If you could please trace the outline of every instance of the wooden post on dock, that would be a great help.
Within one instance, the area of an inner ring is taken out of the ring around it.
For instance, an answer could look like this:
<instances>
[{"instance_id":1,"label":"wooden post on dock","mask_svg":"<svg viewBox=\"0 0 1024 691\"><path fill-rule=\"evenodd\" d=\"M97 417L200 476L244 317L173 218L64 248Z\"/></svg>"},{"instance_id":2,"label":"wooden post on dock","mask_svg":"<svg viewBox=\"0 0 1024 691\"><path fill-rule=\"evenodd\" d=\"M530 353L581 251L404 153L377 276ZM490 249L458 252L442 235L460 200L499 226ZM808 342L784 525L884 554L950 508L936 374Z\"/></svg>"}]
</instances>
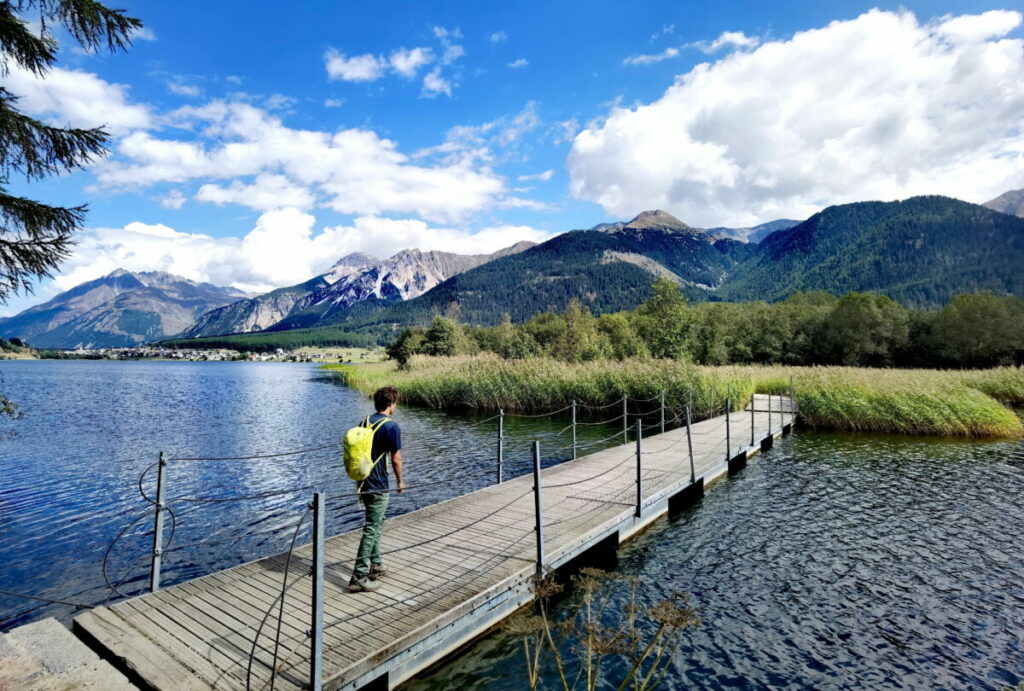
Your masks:
<instances>
[{"instance_id":1,"label":"wooden post on dock","mask_svg":"<svg viewBox=\"0 0 1024 691\"><path fill-rule=\"evenodd\" d=\"M665 416L665 394L662 390L660 398L660 430L661 434L665 434L665 423L666 425Z\"/></svg>"},{"instance_id":2,"label":"wooden post on dock","mask_svg":"<svg viewBox=\"0 0 1024 691\"><path fill-rule=\"evenodd\" d=\"M696 480L694 459L691 432L691 411L689 405L686 408L686 433L687 437L689 461L691 470L691 484L694 484Z\"/></svg>"},{"instance_id":3,"label":"wooden post on dock","mask_svg":"<svg viewBox=\"0 0 1024 691\"><path fill-rule=\"evenodd\" d=\"M544 548L543 515L541 476L541 461L539 441L533 441L533 466L534 480L536 535L536 569L538 579L544 577Z\"/></svg>"},{"instance_id":4,"label":"wooden post on dock","mask_svg":"<svg viewBox=\"0 0 1024 691\"><path fill-rule=\"evenodd\" d=\"M751 394L750 400L751 418L751 438L750 445L752 448L755 444L755 395Z\"/></svg>"},{"instance_id":5,"label":"wooden post on dock","mask_svg":"<svg viewBox=\"0 0 1024 691\"><path fill-rule=\"evenodd\" d=\"M725 422L726 428L726 463L728 464L732 457L731 452L731 429L730 425L731 411L731 395L727 396L726 409L726 418Z\"/></svg>"},{"instance_id":6,"label":"wooden post on dock","mask_svg":"<svg viewBox=\"0 0 1024 691\"><path fill-rule=\"evenodd\" d=\"M497 484L501 484L503 480L503 424L504 416L503 409L499 409L499 418L497 440Z\"/></svg>"},{"instance_id":7,"label":"wooden post on dock","mask_svg":"<svg viewBox=\"0 0 1024 691\"><path fill-rule=\"evenodd\" d=\"M635 443L636 447L636 501L635 516L639 518L642 514L643 489L642 488L642 421L638 418L635 423L636 427L636 439Z\"/></svg>"},{"instance_id":8,"label":"wooden post on dock","mask_svg":"<svg viewBox=\"0 0 1024 691\"><path fill-rule=\"evenodd\" d=\"M150 589L152 593L160 588L163 544L163 530L164 524L163 511L165 507L165 475L166 461L164 453L161 451L158 458L157 489L155 511L153 544L151 562Z\"/></svg>"},{"instance_id":9,"label":"wooden post on dock","mask_svg":"<svg viewBox=\"0 0 1024 691\"><path fill-rule=\"evenodd\" d=\"M791 419L791 424L795 424L796 405L795 394L795 387L794 378L791 374L790 381L790 397Z\"/></svg>"},{"instance_id":10,"label":"wooden post on dock","mask_svg":"<svg viewBox=\"0 0 1024 691\"><path fill-rule=\"evenodd\" d=\"M577 409L575 400L572 400L571 417L572 451L572 459L576 461L577 455Z\"/></svg>"},{"instance_id":11,"label":"wooden post on dock","mask_svg":"<svg viewBox=\"0 0 1024 691\"><path fill-rule=\"evenodd\" d=\"M770 393L768 395L768 427L769 437L772 433L772 397Z\"/></svg>"},{"instance_id":12,"label":"wooden post on dock","mask_svg":"<svg viewBox=\"0 0 1024 691\"><path fill-rule=\"evenodd\" d=\"M623 408L622 415L623 419L623 444L628 443L628 398L624 395L622 400Z\"/></svg>"},{"instance_id":13,"label":"wooden post on dock","mask_svg":"<svg viewBox=\"0 0 1024 691\"><path fill-rule=\"evenodd\" d=\"M309 688L315 691L321 691L323 675L323 637L325 540L326 534L325 522L326 518L325 493L316 491L313 496L312 508L313 514L312 571L312 590L311 594L312 614L310 636L310 675Z\"/></svg>"}]
</instances>

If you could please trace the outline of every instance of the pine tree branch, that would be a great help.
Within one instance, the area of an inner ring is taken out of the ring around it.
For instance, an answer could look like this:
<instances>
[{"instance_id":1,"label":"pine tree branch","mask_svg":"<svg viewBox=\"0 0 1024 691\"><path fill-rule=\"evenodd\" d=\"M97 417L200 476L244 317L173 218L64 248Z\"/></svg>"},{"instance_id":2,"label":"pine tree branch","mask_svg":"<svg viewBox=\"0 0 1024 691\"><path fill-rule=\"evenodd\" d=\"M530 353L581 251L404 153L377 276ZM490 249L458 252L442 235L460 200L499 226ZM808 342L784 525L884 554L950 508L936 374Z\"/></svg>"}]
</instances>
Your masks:
<instances>
[{"instance_id":1,"label":"pine tree branch","mask_svg":"<svg viewBox=\"0 0 1024 691\"><path fill-rule=\"evenodd\" d=\"M105 45L110 51L125 50L130 46L133 33L143 26L140 20L125 15L122 9L111 9L94 0L17 0L15 6L20 13L36 8L44 19L60 22L80 45L87 50L97 51Z\"/></svg>"},{"instance_id":2,"label":"pine tree branch","mask_svg":"<svg viewBox=\"0 0 1024 691\"><path fill-rule=\"evenodd\" d=\"M86 212L86 206L66 208L50 206L24 198L7 195L0 187L0 301L4 301L9 293L21 291L32 292L30 277L41 278L49 277L58 264L69 255L72 244L71 234L82 225Z\"/></svg>"},{"instance_id":3,"label":"pine tree branch","mask_svg":"<svg viewBox=\"0 0 1024 691\"><path fill-rule=\"evenodd\" d=\"M7 76L9 72L9 59L13 59L19 65L40 77L56 59L57 42L49 35L35 36L23 20L16 16L10 2L0 2L0 76Z\"/></svg>"},{"instance_id":4,"label":"pine tree branch","mask_svg":"<svg viewBox=\"0 0 1024 691\"><path fill-rule=\"evenodd\" d=\"M106 154L105 145L109 136L103 128L85 129L52 127L23 114L13 107L18 98L0 86L0 170L5 178L11 170L16 170L30 179L37 179L83 167L96 158Z\"/></svg>"}]
</instances>

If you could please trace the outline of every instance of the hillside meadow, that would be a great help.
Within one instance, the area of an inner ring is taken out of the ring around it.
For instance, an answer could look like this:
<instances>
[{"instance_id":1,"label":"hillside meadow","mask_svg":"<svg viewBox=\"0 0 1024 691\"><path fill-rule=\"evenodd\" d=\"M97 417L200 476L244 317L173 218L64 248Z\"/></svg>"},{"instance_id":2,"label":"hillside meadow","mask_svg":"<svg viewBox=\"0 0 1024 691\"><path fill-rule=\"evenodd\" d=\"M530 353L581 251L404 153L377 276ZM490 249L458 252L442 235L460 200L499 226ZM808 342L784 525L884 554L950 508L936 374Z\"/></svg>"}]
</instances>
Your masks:
<instances>
[{"instance_id":1,"label":"hillside meadow","mask_svg":"<svg viewBox=\"0 0 1024 691\"><path fill-rule=\"evenodd\" d=\"M741 409L753 393L788 393L792 380L801 424L816 429L983 438L1024 438L1024 424L1012 407L1024 406L1024 370L1009 367L972 371L835 367L739 366L700 366L680 361L649 359L569 363L547 358L505 360L487 353L473 356L438 357L414 356L405 370L390 362L355 366L329 365L347 384L368 394L383 384L399 387L404 403L440 409L463 410L540 412L562 408L573 401L590 406L608 405L626 396L632 399L656 399L664 392L671 417L681 412L690 401L695 420L721 413L729 401L734 409Z\"/></svg>"}]
</instances>

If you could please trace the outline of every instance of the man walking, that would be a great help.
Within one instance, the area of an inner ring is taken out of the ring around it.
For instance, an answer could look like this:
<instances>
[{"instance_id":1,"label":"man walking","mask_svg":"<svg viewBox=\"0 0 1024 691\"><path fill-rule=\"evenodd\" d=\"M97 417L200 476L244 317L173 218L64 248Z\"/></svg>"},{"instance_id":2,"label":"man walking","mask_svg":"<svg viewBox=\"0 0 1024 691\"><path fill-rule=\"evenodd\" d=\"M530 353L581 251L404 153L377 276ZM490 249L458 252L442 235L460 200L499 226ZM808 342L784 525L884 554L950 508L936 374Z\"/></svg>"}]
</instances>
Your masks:
<instances>
[{"instance_id":1,"label":"man walking","mask_svg":"<svg viewBox=\"0 0 1024 691\"><path fill-rule=\"evenodd\" d=\"M404 489L402 466L400 427L391 418L397 406L398 392L396 388L388 386L377 390L373 397L376 412L364 421L365 426L375 427L371 454L375 464L366 479L356 484L357 491L365 509L365 523L351 579L348 586L349 592L373 592L380 586L376 581L387 573L382 561L380 545L383 524L389 498L389 482L386 457L390 456L397 483L397 492L402 493Z\"/></svg>"}]
</instances>

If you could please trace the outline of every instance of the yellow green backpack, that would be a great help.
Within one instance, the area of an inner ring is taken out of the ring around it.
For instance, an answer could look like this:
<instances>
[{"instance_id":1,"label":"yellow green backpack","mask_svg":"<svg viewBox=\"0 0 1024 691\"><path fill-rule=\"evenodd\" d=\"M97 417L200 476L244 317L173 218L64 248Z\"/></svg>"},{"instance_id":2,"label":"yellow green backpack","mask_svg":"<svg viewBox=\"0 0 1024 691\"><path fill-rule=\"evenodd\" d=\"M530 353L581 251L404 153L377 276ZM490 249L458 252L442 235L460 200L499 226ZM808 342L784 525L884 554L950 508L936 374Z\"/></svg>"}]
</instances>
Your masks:
<instances>
[{"instance_id":1,"label":"yellow green backpack","mask_svg":"<svg viewBox=\"0 0 1024 691\"><path fill-rule=\"evenodd\" d=\"M348 430L345 435L343 443L344 463L348 476L353 480L359 482L365 480L372 471L376 464L385 454L376 459L372 459L372 451L373 441L376 431L391 418L385 417L375 423L371 427L368 416L361 424Z\"/></svg>"}]
</instances>

